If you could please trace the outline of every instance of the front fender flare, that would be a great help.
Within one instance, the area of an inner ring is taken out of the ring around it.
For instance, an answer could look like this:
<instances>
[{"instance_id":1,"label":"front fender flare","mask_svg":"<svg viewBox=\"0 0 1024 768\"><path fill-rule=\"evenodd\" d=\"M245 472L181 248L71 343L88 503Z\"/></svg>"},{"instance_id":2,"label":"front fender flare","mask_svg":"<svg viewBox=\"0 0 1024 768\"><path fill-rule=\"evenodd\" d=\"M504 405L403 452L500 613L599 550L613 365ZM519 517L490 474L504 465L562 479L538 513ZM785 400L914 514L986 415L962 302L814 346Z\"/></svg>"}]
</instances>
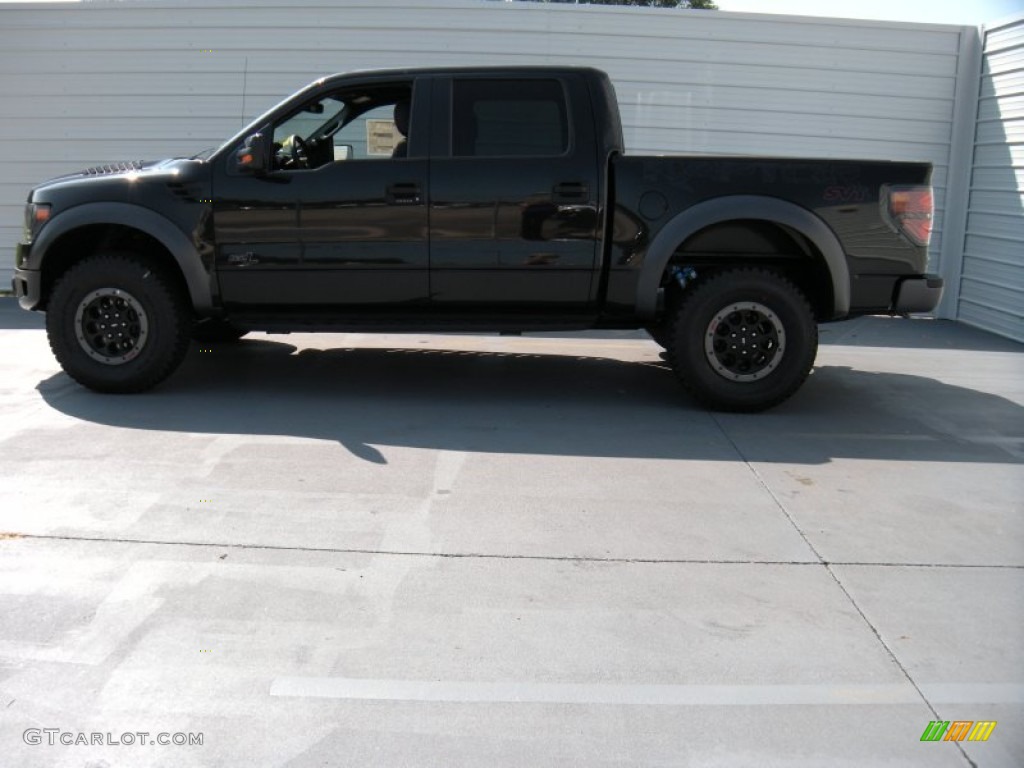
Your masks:
<instances>
[{"instance_id":1,"label":"front fender flare","mask_svg":"<svg viewBox=\"0 0 1024 768\"><path fill-rule=\"evenodd\" d=\"M128 203L108 202L97 202L79 205L61 212L43 227L33 244L31 254L32 268L41 270L47 251L60 237L80 227L109 224L133 228L145 233L160 242L171 254L182 273L194 308L200 312L213 310L213 301L210 278L194 245L184 233L168 219L150 209Z\"/></svg>"},{"instance_id":2,"label":"front fender flare","mask_svg":"<svg viewBox=\"0 0 1024 768\"><path fill-rule=\"evenodd\" d=\"M761 220L786 225L807 237L823 255L831 277L833 297L833 318L847 315L850 307L850 281L848 265L843 249L835 234L819 217L799 206L776 198L738 195L712 199L694 206L677 215L664 226L648 247L637 288L636 310L639 317L650 318L656 314L658 291L666 266L676 249L690 237L708 226L733 220Z\"/></svg>"}]
</instances>

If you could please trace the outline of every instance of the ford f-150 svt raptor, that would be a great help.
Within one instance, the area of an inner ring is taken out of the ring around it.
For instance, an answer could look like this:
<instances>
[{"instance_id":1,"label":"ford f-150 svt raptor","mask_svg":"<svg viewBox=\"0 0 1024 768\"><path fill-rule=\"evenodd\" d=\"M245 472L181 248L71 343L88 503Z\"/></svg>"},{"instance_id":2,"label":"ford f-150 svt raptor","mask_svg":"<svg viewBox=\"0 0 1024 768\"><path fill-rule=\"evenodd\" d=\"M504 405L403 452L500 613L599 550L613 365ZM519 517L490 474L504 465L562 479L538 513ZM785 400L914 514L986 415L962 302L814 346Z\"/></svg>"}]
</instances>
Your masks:
<instances>
[{"instance_id":1,"label":"ford f-150 svt raptor","mask_svg":"<svg viewBox=\"0 0 1024 768\"><path fill-rule=\"evenodd\" d=\"M101 166L45 182L28 198L23 239L17 247L14 288L23 308L45 311L47 333L56 358L71 378L102 393L146 391L172 373L185 355L190 338L237 338L249 331L492 331L644 328L665 349L670 364L690 393L711 407L748 412L769 407L790 396L806 379L817 353L817 323L864 314L930 311L941 297L942 279L924 273L932 213L929 165L917 163L727 157L646 157L625 155L617 104L609 77L595 69L558 67L366 71L320 79L275 107L213 152L195 158Z\"/></svg>"}]
</instances>

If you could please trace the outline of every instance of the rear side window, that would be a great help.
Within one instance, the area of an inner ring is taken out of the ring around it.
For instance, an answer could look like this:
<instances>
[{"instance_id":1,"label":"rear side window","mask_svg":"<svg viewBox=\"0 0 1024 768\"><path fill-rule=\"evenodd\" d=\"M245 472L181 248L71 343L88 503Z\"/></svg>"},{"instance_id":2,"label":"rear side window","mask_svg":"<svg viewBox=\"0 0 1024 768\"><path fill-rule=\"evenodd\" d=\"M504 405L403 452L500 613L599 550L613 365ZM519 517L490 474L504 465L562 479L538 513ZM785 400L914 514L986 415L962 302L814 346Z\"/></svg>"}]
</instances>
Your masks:
<instances>
[{"instance_id":1,"label":"rear side window","mask_svg":"<svg viewBox=\"0 0 1024 768\"><path fill-rule=\"evenodd\" d=\"M457 157L489 157L556 156L566 154L569 144L569 131L564 90L558 80L473 80L455 80L453 96L453 155Z\"/></svg>"}]
</instances>

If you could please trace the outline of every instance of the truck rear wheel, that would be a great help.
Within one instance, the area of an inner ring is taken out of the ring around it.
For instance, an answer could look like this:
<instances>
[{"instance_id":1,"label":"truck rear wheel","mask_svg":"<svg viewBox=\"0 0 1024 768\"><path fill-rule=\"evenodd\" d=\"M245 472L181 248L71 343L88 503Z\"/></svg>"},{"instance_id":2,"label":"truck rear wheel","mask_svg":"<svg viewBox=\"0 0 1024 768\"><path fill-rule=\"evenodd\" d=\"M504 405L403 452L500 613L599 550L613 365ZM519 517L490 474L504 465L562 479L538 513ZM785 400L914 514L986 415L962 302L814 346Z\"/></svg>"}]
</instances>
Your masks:
<instances>
[{"instance_id":1,"label":"truck rear wheel","mask_svg":"<svg viewBox=\"0 0 1024 768\"><path fill-rule=\"evenodd\" d=\"M713 276L693 287L677 309L667 350L670 363L683 384L701 403L720 410L750 412L767 409L790 397L807 378L815 359L818 341L817 328L809 303L797 287L776 273L757 269L732 269Z\"/></svg>"},{"instance_id":2,"label":"truck rear wheel","mask_svg":"<svg viewBox=\"0 0 1024 768\"><path fill-rule=\"evenodd\" d=\"M162 274L131 254L112 254L86 258L71 268L57 281L48 302L46 328L52 351L66 373L82 385L99 392L127 393L147 390L166 378L180 363L188 347L191 317L177 292Z\"/></svg>"}]
</instances>

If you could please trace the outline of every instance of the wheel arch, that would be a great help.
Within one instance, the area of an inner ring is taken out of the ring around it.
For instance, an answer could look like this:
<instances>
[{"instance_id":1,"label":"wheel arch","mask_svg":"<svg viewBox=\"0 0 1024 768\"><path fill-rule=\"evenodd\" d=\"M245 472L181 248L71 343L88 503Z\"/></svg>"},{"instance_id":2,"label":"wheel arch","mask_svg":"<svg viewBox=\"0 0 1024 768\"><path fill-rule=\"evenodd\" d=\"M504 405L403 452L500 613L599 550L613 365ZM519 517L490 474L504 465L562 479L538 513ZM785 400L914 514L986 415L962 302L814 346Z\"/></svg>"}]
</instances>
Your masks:
<instances>
[{"instance_id":1,"label":"wheel arch","mask_svg":"<svg viewBox=\"0 0 1024 768\"><path fill-rule=\"evenodd\" d=\"M848 315L850 304L850 281L848 264L842 247L837 237L821 219L806 209L789 202L770 197L738 195L718 198L701 203L677 215L664 226L648 247L637 288L636 305L637 314L644 319L654 317L658 308L658 293L664 273L674 254L693 236L714 225L742 221L763 221L771 224L782 225L803 236L820 254L830 277L832 301L831 316L835 318Z\"/></svg>"},{"instance_id":2,"label":"wheel arch","mask_svg":"<svg viewBox=\"0 0 1024 768\"><path fill-rule=\"evenodd\" d=\"M169 220L148 208L126 203L100 202L80 205L62 212L42 229L32 248L33 266L42 272L41 305L45 306L56 277L75 261L73 240L89 243L94 248L104 241L104 234L113 231L134 232L158 245L171 256L175 268L173 278L179 282L187 292L195 310L200 313L212 311L213 300L210 278L194 245L185 234Z\"/></svg>"}]
</instances>

